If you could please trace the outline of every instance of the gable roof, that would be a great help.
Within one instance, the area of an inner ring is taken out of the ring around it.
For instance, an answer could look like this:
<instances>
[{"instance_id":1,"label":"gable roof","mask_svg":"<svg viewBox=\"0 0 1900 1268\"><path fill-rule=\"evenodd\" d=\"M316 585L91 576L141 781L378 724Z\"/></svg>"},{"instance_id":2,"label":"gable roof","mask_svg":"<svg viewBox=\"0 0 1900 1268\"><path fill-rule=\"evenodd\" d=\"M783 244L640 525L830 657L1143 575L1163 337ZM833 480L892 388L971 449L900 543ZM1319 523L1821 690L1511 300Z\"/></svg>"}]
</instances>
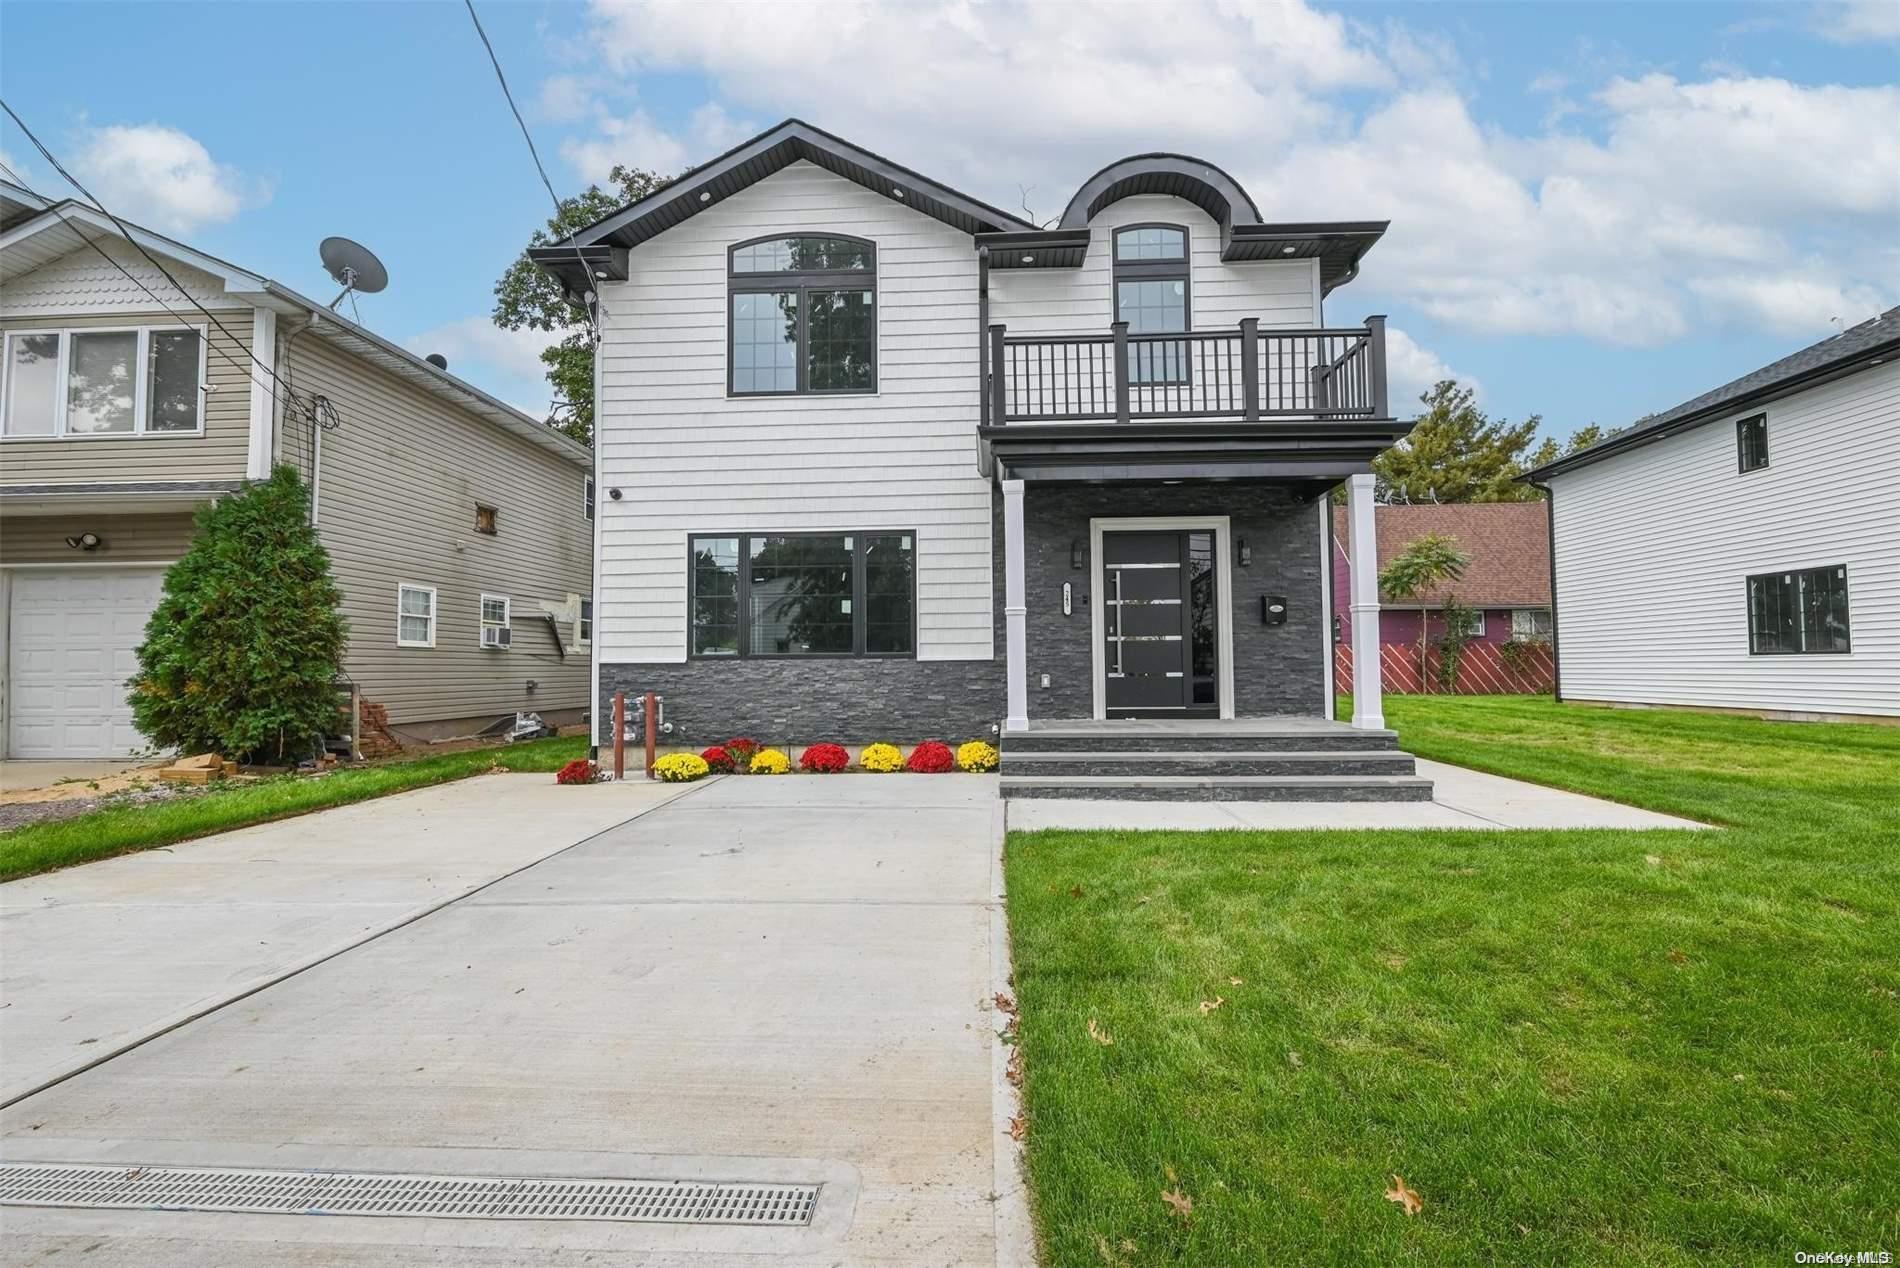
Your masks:
<instances>
[{"instance_id":1,"label":"gable roof","mask_svg":"<svg viewBox=\"0 0 1900 1268\"><path fill-rule=\"evenodd\" d=\"M1641 419L1630 428L1595 445L1534 470L1519 478L1533 483L1708 422L1728 417L1756 405L1879 363L1900 352L1900 309L1899 305L1875 317L1665 411Z\"/></svg>"},{"instance_id":2,"label":"gable roof","mask_svg":"<svg viewBox=\"0 0 1900 1268\"><path fill-rule=\"evenodd\" d=\"M403 381L582 467L592 467L591 449L378 334L283 285L130 222L124 222L134 241L145 249L214 277L233 300L285 314L309 316L311 332ZM0 233L0 284L88 246L123 237L111 219L75 199L52 202L0 180L0 195L26 204L27 198L40 202L43 210ZM188 307L190 302L171 295L163 303L175 309Z\"/></svg>"},{"instance_id":3,"label":"gable roof","mask_svg":"<svg viewBox=\"0 0 1900 1268\"><path fill-rule=\"evenodd\" d=\"M1549 527L1546 502L1530 502L1436 505L1380 505L1374 508L1379 567L1383 569L1412 541L1429 532L1453 537L1471 560L1461 581L1412 598L1396 601L1382 594L1380 602L1402 607L1440 607L1449 591L1469 607L1547 607L1551 605ZM1346 507L1334 507L1334 533L1339 567L1345 571L1349 559L1350 529Z\"/></svg>"}]
</instances>

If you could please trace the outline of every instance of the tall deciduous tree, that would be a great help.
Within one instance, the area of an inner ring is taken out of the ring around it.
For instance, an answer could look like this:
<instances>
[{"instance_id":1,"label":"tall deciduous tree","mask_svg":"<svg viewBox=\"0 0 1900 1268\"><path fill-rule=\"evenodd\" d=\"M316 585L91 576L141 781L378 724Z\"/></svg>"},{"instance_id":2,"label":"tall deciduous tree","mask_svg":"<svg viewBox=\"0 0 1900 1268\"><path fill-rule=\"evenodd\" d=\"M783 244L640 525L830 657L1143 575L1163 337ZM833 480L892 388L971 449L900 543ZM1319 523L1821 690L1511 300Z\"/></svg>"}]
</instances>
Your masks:
<instances>
[{"instance_id":1,"label":"tall deciduous tree","mask_svg":"<svg viewBox=\"0 0 1900 1268\"><path fill-rule=\"evenodd\" d=\"M309 490L292 467L280 464L268 478L198 511L193 543L165 575L162 594L138 651L139 672L129 682L135 725L158 746L280 763L309 756L339 719L336 687L347 633L327 555L308 519Z\"/></svg>"},{"instance_id":2,"label":"tall deciduous tree","mask_svg":"<svg viewBox=\"0 0 1900 1268\"><path fill-rule=\"evenodd\" d=\"M1470 562L1470 556L1460 548L1456 538L1439 533L1425 533L1411 542L1379 572L1379 590L1396 600L1419 599L1443 585L1461 580ZM1429 690L1427 665L1429 614L1421 609L1418 651L1421 688ZM1449 611L1455 604L1455 596L1447 595L1443 603Z\"/></svg>"},{"instance_id":3,"label":"tall deciduous tree","mask_svg":"<svg viewBox=\"0 0 1900 1268\"><path fill-rule=\"evenodd\" d=\"M496 283L493 321L506 330L528 329L561 334L561 338L540 353L555 397L547 423L582 443L592 445L594 416L594 354L584 310L565 296L557 282L530 261L525 250ZM531 236L528 247L546 246L667 185L671 180L646 170L615 165L610 174L610 189L594 183L581 193L562 201L559 213Z\"/></svg>"}]
</instances>

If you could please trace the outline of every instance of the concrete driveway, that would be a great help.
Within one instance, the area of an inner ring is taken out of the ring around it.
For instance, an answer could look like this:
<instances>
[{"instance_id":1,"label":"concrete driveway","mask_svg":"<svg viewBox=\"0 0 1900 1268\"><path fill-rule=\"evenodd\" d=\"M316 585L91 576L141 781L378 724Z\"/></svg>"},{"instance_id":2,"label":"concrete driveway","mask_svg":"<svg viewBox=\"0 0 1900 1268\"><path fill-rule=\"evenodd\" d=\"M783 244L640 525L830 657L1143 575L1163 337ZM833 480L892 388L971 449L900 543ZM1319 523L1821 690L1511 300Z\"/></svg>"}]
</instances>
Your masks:
<instances>
[{"instance_id":1,"label":"concrete driveway","mask_svg":"<svg viewBox=\"0 0 1900 1268\"><path fill-rule=\"evenodd\" d=\"M990 1003L998 945L994 863L998 805L993 777L850 776L721 779L1 1110L0 1160L327 1169L457 1176L661 1177L821 1184L809 1227L760 1228L579 1221L357 1217L6 1207L6 1262L64 1262L84 1249L88 1264L514 1264L552 1259L614 1264L989 1264L1021 1247L1015 1200L997 1203L1000 1141L991 1100L1000 1055Z\"/></svg>"}]
</instances>

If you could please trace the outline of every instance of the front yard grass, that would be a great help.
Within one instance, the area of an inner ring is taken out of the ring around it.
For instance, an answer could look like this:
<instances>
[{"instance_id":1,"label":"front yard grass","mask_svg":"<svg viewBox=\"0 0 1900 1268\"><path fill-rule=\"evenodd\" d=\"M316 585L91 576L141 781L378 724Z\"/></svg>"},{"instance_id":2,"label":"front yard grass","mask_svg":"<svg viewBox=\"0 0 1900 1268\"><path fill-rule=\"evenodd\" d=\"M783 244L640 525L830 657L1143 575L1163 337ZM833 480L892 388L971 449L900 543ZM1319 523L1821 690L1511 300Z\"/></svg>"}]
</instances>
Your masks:
<instances>
[{"instance_id":1,"label":"front yard grass","mask_svg":"<svg viewBox=\"0 0 1900 1268\"><path fill-rule=\"evenodd\" d=\"M522 772L553 772L569 761L586 756L586 737L565 737L346 768L321 775L288 775L241 782L169 800L106 807L66 819L28 825L0 834L0 882L125 852L172 844L194 838L498 770Z\"/></svg>"},{"instance_id":2,"label":"front yard grass","mask_svg":"<svg viewBox=\"0 0 1900 1268\"><path fill-rule=\"evenodd\" d=\"M1412 752L1730 826L1725 832L1045 832L1010 835L1006 859L1033 1197L1046 1260L1051 1265L1370 1263L1790 1263L1796 1250L1900 1249L1900 879L1900 730L1562 706L1540 699L1387 699L1388 718ZM1384 1197L1395 1172L1424 1202L1415 1218ZM1161 1197L1164 1189L1193 1201L1185 1218Z\"/></svg>"}]
</instances>

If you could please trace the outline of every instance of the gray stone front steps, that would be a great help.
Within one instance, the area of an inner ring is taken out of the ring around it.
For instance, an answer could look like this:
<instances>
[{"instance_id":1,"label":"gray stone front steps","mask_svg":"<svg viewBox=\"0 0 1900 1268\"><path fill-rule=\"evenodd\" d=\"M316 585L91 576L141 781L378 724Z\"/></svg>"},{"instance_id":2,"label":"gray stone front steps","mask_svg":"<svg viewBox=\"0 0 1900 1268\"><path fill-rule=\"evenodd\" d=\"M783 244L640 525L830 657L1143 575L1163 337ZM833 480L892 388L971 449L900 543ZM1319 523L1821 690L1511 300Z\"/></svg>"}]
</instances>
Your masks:
<instances>
[{"instance_id":1,"label":"gray stone front steps","mask_svg":"<svg viewBox=\"0 0 1900 1268\"><path fill-rule=\"evenodd\" d=\"M1001 756L1000 773L1007 777L1176 776L1205 778L1235 776L1408 776L1416 773L1413 756L1397 750L1331 751L1125 751L1017 752L1012 739Z\"/></svg>"},{"instance_id":2,"label":"gray stone front steps","mask_svg":"<svg viewBox=\"0 0 1900 1268\"><path fill-rule=\"evenodd\" d=\"M1182 801L1384 802L1432 800L1432 781L1415 775L1350 776L1228 776L1210 777L1121 775L1111 776L1022 777L1005 775L1001 779L1001 796L1011 799L1053 799Z\"/></svg>"},{"instance_id":3,"label":"gray stone front steps","mask_svg":"<svg viewBox=\"0 0 1900 1268\"><path fill-rule=\"evenodd\" d=\"M1197 753L1388 752L1398 752L1398 738L1393 730L1354 730L1340 725L1326 730L1281 728L1238 722L1226 722L1177 731L1147 730L1110 730L1102 723L1070 729L1058 724L1032 727L1031 731L1006 733L1000 741L1005 754L1101 752L1108 753L1144 753L1189 751Z\"/></svg>"}]
</instances>

